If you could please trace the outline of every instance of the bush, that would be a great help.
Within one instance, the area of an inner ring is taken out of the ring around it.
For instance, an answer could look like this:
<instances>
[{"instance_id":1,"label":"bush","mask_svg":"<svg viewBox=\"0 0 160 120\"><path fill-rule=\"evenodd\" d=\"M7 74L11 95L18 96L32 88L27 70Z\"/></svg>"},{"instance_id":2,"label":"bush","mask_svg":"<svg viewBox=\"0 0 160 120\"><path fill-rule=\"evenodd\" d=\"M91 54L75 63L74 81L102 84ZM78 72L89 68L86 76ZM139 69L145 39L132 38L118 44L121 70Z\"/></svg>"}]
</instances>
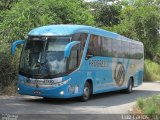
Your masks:
<instances>
[{"instance_id":1,"label":"bush","mask_svg":"<svg viewBox=\"0 0 160 120\"><path fill-rule=\"evenodd\" d=\"M159 95L155 95L148 98L142 99L143 98L139 98L137 101L137 105L139 108L140 109L141 109L143 113L147 115L149 118L153 119L155 116L156 113L157 115L160 114L160 93Z\"/></svg>"},{"instance_id":2,"label":"bush","mask_svg":"<svg viewBox=\"0 0 160 120\"><path fill-rule=\"evenodd\" d=\"M17 82L18 69L19 63L19 57L20 49L17 51L14 57L12 55L11 57L10 50L10 44L4 43L0 45L0 82L1 88L2 90L6 90L6 87L8 90L8 86L9 87L13 88ZM14 91L16 90L11 90Z\"/></svg>"},{"instance_id":3,"label":"bush","mask_svg":"<svg viewBox=\"0 0 160 120\"><path fill-rule=\"evenodd\" d=\"M142 98L139 98L137 101L137 103L140 109L143 109L144 105L144 102Z\"/></svg>"},{"instance_id":4,"label":"bush","mask_svg":"<svg viewBox=\"0 0 160 120\"><path fill-rule=\"evenodd\" d=\"M160 71L160 64L154 62L150 60L145 60L144 67L144 81L153 81L160 80L160 73L159 75Z\"/></svg>"}]
</instances>

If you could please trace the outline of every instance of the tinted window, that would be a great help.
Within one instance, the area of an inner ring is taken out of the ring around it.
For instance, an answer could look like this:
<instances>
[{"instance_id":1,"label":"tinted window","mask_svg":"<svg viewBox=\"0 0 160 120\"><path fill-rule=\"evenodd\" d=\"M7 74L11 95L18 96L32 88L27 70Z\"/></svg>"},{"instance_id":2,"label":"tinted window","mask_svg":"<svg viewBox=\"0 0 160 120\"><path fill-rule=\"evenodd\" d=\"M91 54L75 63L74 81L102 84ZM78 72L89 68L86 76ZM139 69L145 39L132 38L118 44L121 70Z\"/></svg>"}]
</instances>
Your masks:
<instances>
[{"instance_id":1,"label":"tinted window","mask_svg":"<svg viewBox=\"0 0 160 120\"><path fill-rule=\"evenodd\" d=\"M80 46L77 46L78 48L77 47L78 51L78 66L80 64L83 53L85 45L88 35L87 33L77 33L72 36L72 41L80 41Z\"/></svg>"},{"instance_id":2,"label":"tinted window","mask_svg":"<svg viewBox=\"0 0 160 120\"><path fill-rule=\"evenodd\" d=\"M129 55L131 59L139 59L143 58L143 47L144 46L133 43L130 43L130 54Z\"/></svg>"},{"instance_id":3,"label":"tinted window","mask_svg":"<svg viewBox=\"0 0 160 120\"><path fill-rule=\"evenodd\" d=\"M102 47L101 52L102 56L112 56L112 42L110 38L102 37Z\"/></svg>"},{"instance_id":4,"label":"tinted window","mask_svg":"<svg viewBox=\"0 0 160 120\"><path fill-rule=\"evenodd\" d=\"M129 50L129 43L125 41L121 41L121 50L122 54L121 52L121 57L128 58Z\"/></svg>"},{"instance_id":5,"label":"tinted window","mask_svg":"<svg viewBox=\"0 0 160 120\"><path fill-rule=\"evenodd\" d=\"M121 57L121 41L119 40L114 40L113 38L112 43L112 56L115 57Z\"/></svg>"},{"instance_id":6,"label":"tinted window","mask_svg":"<svg viewBox=\"0 0 160 120\"><path fill-rule=\"evenodd\" d=\"M134 48L132 49L133 59L137 59L137 47L136 46L138 45L134 44L133 43L134 47Z\"/></svg>"},{"instance_id":7,"label":"tinted window","mask_svg":"<svg viewBox=\"0 0 160 120\"><path fill-rule=\"evenodd\" d=\"M69 61L68 70L70 71L75 70L78 66L78 51L76 47L78 47L76 46L74 47L73 47L70 54Z\"/></svg>"},{"instance_id":8,"label":"tinted window","mask_svg":"<svg viewBox=\"0 0 160 120\"><path fill-rule=\"evenodd\" d=\"M72 36L72 41L80 41L81 46L83 46L84 48L87 38L88 34L86 33L77 33Z\"/></svg>"},{"instance_id":9,"label":"tinted window","mask_svg":"<svg viewBox=\"0 0 160 120\"><path fill-rule=\"evenodd\" d=\"M87 53L88 55L101 56L101 37L96 35L91 35L90 38L90 40Z\"/></svg>"},{"instance_id":10,"label":"tinted window","mask_svg":"<svg viewBox=\"0 0 160 120\"><path fill-rule=\"evenodd\" d=\"M136 48L136 58L138 59L142 59L143 57L143 46L141 45L137 45Z\"/></svg>"},{"instance_id":11,"label":"tinted window","mask_svg":"<svg viewBox=\"0 0 160 120\"><path fill-rule=\"evenodd\" d=\"M91 35L90 38L89 46L88 49L87 54L97 56L115 57L120 58L135 59L139 59L143 58L143 47L142 45L138 45L134 43L126 41L119 40L111 38L103 37L95 35Z\"/></svg>"}]
</instances>

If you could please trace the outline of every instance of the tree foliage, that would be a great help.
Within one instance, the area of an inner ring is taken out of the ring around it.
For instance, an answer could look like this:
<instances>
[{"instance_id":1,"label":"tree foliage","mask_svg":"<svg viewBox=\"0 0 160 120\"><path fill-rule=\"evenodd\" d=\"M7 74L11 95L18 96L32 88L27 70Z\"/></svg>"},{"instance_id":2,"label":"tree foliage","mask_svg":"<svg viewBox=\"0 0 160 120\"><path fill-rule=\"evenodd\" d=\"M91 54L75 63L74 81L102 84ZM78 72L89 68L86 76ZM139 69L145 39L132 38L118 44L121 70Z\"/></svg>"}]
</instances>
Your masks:
<instances>
[{"instance_id":1,"label":"tree foliage","mask_svg":"<svg viewBox=\"0 0 160 120\"><path fill-rule=\"evenodd\" d=\"M117 4L108 4L108 2L112 2L115 0L98 0L100 1L90 3L90 6L94 16L95 17L96 25L100 27L109 26L111 26L119 24L120 20L120 15L122 7L121 5L116 3Z\"/></svg>"},{"instance_id":2,"label":"tree foliage","mask_svg":"<svg viewBox=\"0 0 160 120\"><path fill-rule=\"evenodd\" d=\"M10 9L13 5L15 3L19 1L17 0L0 0L0 10L10 10Z\"/></svg>"},{"instance_id":3,"label":"tree foliage","mask_svg":"<svg viewBox=\"0 0 160 120\"><path fill-rule=\"evenodd\" d=\"M119 17L120 13L120 11L121 7L116 5L107 5L105 4L101 6L97 11L98 14L96 15L95 19L97 23L101 26L110 26L117 25L120 21Z\"/></svg>"},{"instance_id":4,"label":"tree foliage","mask_svg":"<svg viewBox=\"0 0 160 120\"><path fill-rule=\"evenodd\" d=\"M83 2L84 1L74 0L47 0L36 1L34 0L21 0L10 9L12 10L5 12L8 13L4 15L3 21L0 25L1 33L1 37L6 41L13 41L16 39L24 39L24 37L32 28L44 25L51 24L86 24L90 25L94 24L93 17L92 15L87 8L83 7L82 8Z\"/></svg>"},{"instance_id":5,"label":"tree foliage","mask_svg":"<svg viewBox=\"0 0 160 120\"><path fill-rule=\"evenodd\" d=\"M136 0L135 2L124 7L124 8L122 11L121 17L122 17L121 23L117 26L114 26L114 30L120 30L117 32L124 34L124 35L129 37L143 42L145 47L145 56L148 58L153 59L158 55L159 51L160 37L159 31L160 27L160 8L158 4L158 0L156 3L155 0ZM122 28L121 30L116 28Z\"/></svg>"},{"instance_id":6,"label":"tree foliage","mask_svg":"<svg viewBox=\"0 0 160 120\"><path fill-rule=\"evenodd\" d=\"M113 10L110 14L107 9L103 9L103 8L104 4L99 4L100 11L104 14L100 14L100 12L95 13L93 14L98 14L98 18L96 22L98 25L107 30L113 31L135 40L141 41L144 43L145 51L145 58L146 58L157 61L158 62L160 58L160 10L160 0L140 0L128 1L124 0L120 2L115 4L109 5L110 6L118 8L119 9L113 9L117 12L113 12ZM115 19L116 17L118 22L112 22L112 13L113 14ZM108 21L113 23L111 24L109 24L107 23ZM101 11L102 9L105 11ZM118 13L119 14L114 14L116 13Z\"/></svg>"}]
</instances>

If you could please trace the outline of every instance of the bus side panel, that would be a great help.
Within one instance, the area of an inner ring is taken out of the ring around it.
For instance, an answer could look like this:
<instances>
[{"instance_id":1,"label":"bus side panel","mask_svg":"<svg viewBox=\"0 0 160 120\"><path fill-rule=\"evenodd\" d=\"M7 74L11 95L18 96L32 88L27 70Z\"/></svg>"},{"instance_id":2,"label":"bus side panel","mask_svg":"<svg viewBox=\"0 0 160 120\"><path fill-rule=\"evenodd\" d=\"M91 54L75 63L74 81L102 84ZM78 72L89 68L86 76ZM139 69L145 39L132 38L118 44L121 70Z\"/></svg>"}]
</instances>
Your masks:
<instances>
[{"instance_id":1,"label":"bus side panel","mask_svg":"<svg viewBox=\"0 0 160 120\"><path fill-rule=\"evenodd\" d=\"M141 85L143 81L143 70L144 64L143 66L144 62L143 64L143 59L138 59L140 60L136 59L130 59L130 63L128 69L128 75L129 79L131 77L133 77L134 83L134 87Z\"/></svg>"},{"instance_id":2,"label":"bus side panel","mask_svg":"<svg viewBox=\"0 0 160 120\"><path fill-rule=\"evenodd\" d=\"M112 63L112 78L115 84L115 88L118 89L123 89L127 88L128 84L128 81L130 77L130 71L129 73L130 63L131 62L130 59L120 58L113 58Z\"/></svg>"},{"instance_id":3,"label":"bus side panel","mask_svg":"<svg viewBox=\"0 0 160 120\"><path fill-rule=\"evenodd\" d=\"M135 84L134 85L135 87L141 85L143 81L143 77L144 69L143 71L144 64L143 59L139 59L141 60L136 60L136 65L134 77L134 82Z\"/></svg>"},{"instance_id":4,"label":"bus side panel","mask_svg":"<svg viewBox=\"0 0 160 120\"><path fill-rule=\"evenodd\" d=\"M93 83L93 93L105 92L109 90L114 88L114 83L112 79L112 58L110 57L102 57L96 56L91 58L87 60L85 60L85 61L82 68L83 68L83 75L82 75L85 80L91 79Z\"/></svg>"}]
</instances>

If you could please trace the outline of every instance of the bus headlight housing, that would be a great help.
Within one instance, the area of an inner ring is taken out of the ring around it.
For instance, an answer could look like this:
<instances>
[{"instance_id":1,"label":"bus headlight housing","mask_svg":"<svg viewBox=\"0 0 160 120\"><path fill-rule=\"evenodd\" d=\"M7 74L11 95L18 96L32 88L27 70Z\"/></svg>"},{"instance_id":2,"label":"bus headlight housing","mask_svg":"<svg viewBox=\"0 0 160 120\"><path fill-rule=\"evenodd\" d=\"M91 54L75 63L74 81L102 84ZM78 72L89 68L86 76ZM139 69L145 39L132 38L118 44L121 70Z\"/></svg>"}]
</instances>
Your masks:
<instances>
[{"instance_id":1,"label":"bus headlight housing","mask_svg":"<svg viewBox=\"0 0 160 120\"><path fill-rule=\"evenodd\" d=\"M68 82L72 79L70 78L66 80L62 81L62 76L61 78L47 79L37 79L29 78L25 78L25 82L24 80L19 80L19 83L24 84L28 86L37 87L38 86L40 88L45 88L58 87L68 83Z\"/></svg>"},{"instance_id":2,"label":"bus headlight housing","mask_svg":"<svg viewBox=\"0 0 160 120\"><path fill-rule=\"evenodd\" d=\"M53 87L58 87L63 85L67 83L72 79L70 78L66 80L61 82L55 83L54 82Z\"/></svg>"}]
</instances>

